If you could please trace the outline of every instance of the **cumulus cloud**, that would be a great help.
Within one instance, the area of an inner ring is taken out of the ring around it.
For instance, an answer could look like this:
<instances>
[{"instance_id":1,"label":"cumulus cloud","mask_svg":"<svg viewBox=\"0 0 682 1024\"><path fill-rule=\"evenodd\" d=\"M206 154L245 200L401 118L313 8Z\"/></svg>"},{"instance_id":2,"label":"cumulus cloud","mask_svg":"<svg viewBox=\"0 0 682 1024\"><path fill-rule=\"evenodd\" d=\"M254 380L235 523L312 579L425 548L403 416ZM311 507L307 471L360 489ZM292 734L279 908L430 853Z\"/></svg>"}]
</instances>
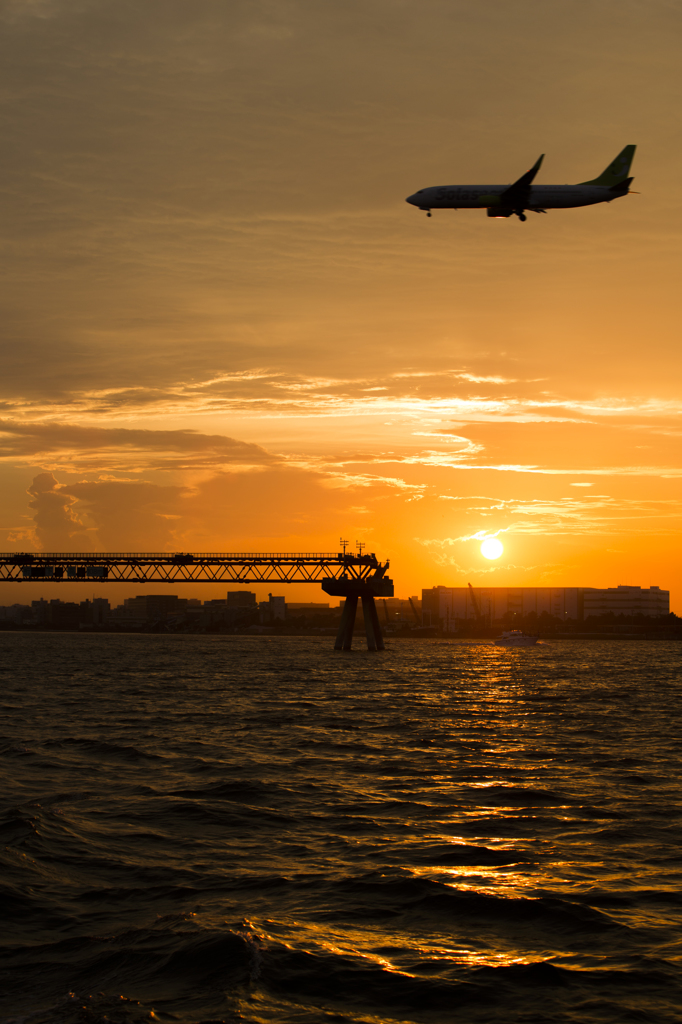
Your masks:
<instances>
[{"instance_id":1,"label":"cumulus cloud","mask_svg":"<svg viewBox=\"0 0 682 1024\"><path fill-rule=\"evenodd\" d=\"M401 500L414 496L414 490L398 481L364 477L342 480L342 486L333 486L335 479L326 474L297 466L273 465L255 473L215 472L196 480L191 486L165 485L144 481L113 479L60 483L53 473L38 473L29 490L34 529L25 539L45 550L151 551L182 550L213 551L334 549L339 533L362 517L363 521L374 513L374 508L357 505L358 496L375 500ZM362 537L374 528L370 525L362 525Z\"/></svg>"},{"instance_id":2,"label":"cumulus cloud","mask_svg":"<svg viewBox=\"0 0 682 1024\"><path fill-rule=\"evenodd\" d=\"M93 545L82 519L74 510L77 498L64 490L52 473L41 473L36 476L28 490L31 497L29 507L33 513L36 541L42 550L62 552L87 550Z\"/></svg>"},{"instance_id":3,"label":"cumulus cloud","mask_svg":"<svg viewBox=\"0 0 682 1024\"><path fill-rule=\"evenodd\" d=\"M62 485L60 491L72 500L92 524L92 546L98 550L111 551L163 551L176 547L175 535L182 518L181 508L186 489L176 486L163 486L145 482L96 481Z\"/></svg>"},{"instance_id":4,"label":"cumulus cloud","mask_svg":"<svg viewBox=\"0 0 682 1024\"><path fill-rule=\"evenodd\" d=\"M28 490L31 499L28 504L33 516L33 531L25 533L22 539L44 551L61 552L100 550L117 551L165 550L173 545L175 521L182 517L178 513L185 491L182 487L162 486L149 483L114 481L75 483L60 483L53 473L45 472L35 476Z\"/></svg>"}]
</instances>

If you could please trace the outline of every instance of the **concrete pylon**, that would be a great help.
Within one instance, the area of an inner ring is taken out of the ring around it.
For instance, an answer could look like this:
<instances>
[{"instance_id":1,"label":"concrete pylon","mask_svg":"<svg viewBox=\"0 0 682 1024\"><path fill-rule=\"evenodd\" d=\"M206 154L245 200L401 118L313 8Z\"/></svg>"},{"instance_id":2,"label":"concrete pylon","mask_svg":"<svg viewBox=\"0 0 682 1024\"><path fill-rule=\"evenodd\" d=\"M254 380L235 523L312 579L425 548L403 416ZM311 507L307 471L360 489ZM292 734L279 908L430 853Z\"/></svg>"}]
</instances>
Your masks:
<instances>
[{"instance_id":1,"label":"concrete pylon","mask_svg":"<svg viewBox=\"0 0 682 1024\"><path fill-rule=\"evenodd\" d=\"M363 615L365 626L368 650L372 651L377 650L384 650L384 644L374 597L362 595L362 603Z\"/></svg>"},{"instance_id":2,"label":"concrete pylon","mask_svg":"<svg viewBox=\"0 0 682 1024\"><path fill-rule=\"evenodd\" d=\"M342 613L340 626L334 646L334 650L351 650L352 646L352 641L358 602L358 596L346 596Z\"/></svg>"}]
</instances>

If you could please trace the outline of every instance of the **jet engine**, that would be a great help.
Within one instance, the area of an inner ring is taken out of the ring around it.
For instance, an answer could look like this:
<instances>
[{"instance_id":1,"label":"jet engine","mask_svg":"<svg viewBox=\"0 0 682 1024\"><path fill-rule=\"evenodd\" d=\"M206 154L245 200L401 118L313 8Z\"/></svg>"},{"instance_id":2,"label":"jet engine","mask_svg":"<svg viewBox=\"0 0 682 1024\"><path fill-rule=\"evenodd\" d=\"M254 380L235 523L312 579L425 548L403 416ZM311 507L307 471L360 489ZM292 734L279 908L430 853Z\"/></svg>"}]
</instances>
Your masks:
<instances>
[{"instance_id":1,"label":"jet engine","mask_svg":"<svg viewBox=\"0 0 682 1024\"><path fill-rule=\"evenodd\" d=\"M506 209L498 207L487 207L487 216L491 218L507 218L513 215L514 211L510 209Z\"/></svg>"}]
</instances>

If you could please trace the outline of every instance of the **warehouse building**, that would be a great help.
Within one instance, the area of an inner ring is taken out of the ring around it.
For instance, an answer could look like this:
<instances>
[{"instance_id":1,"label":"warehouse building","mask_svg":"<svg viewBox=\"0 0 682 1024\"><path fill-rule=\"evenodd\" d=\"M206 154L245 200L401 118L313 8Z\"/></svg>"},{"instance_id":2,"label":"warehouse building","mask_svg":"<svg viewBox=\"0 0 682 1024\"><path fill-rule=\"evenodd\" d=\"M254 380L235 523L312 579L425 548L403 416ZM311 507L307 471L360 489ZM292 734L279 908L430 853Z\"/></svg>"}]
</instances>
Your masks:
<instances>
[{"instance_id":1,"label":"warehouse building","mask_svg":"<svg viewBox=\"0 0 682 1024\"><path fill-rule=\"evenodd\" d=\"M563 621L583 621L590 616L600 616L610 613L629 616L640 615L655 617L669 614L669 592L656 587L645 589L634 586L621 586L603 589L575 587L449 587L440 586L422 590L422 617L424 626L434 626L447 632L456 630L458 622L482 620L489 624L523 618L531 614L539 617L544 613Z\"/></svg>"}]
</instances>

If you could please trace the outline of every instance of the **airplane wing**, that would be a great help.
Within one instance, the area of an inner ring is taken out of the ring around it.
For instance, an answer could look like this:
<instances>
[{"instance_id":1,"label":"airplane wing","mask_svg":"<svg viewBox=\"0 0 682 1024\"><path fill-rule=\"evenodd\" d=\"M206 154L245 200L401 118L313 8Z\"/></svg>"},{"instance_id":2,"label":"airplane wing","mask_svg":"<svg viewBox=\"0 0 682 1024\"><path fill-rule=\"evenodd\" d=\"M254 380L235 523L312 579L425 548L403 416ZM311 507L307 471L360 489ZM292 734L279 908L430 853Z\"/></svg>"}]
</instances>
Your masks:
<instances>
[{"instance_id":1,"label":"airplane wing","mask_svg":"<svg viewBox=\"0 0 682 1024\"><path fill-rule=\"evenodd\" d=\"M499 195L500 201L502 205L521 210L527 207L530 196L530 187L541 165L545 155L543 153L530 170L526 172L515 182Z\"/></svg>"}]
</instances>

